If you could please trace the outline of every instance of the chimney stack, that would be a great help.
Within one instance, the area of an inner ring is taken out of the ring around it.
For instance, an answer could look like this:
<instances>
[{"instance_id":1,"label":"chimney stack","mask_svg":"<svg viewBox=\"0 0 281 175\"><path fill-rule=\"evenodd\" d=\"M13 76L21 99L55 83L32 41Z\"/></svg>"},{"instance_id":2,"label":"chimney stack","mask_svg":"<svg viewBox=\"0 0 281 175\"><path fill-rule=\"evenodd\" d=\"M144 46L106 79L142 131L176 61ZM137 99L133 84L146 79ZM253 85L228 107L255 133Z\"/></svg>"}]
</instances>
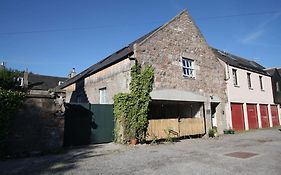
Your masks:
<instances>
[{"instance_id":1,"label":"chimney stack","mask_svg":"<svg viewBox=\"0 0 281 175\"><path fill-rule=\"evenodd\" d=\"M75 68L72 68L72 69L68 77L71 78L77 75L76 74Z\"/></svg>"},{"instance_id":2,"label":"chimney stack","mask_svg":"<svg viewBox=\"0 0 281 175\"><path fill-rule=\"evenodd\" d=\"M1 62L0 69L1 71L1 69L5 69L5 62Z\"/></svg>"}]
</instances>

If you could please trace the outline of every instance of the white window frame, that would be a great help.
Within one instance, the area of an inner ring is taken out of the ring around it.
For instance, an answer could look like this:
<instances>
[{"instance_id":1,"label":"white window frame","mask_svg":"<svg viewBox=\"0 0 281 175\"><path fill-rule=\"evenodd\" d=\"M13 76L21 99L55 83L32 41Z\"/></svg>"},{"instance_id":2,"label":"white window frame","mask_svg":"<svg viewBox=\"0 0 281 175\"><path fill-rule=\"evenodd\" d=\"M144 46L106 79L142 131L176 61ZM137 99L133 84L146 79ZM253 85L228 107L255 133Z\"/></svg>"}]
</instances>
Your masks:
<instances>
[{"instance_id":1,"label":"white window frame","mask_svg":"<svg viewBox=\"0 0 281 175\"><path fill-rule=\"evenodd\" d=\"M253 89L252 85L252 81L251 74L250 72L247 72L247 77L248 87L249 89Z\"/></svg>"},{"instance_id":2,"label":"white window frame","mask_svg":"<svg viewBox=\"0 0 281 175\"><path fill-rule=\"evenodd\" d=\"M239 86L238 80L238 76L237 71L239 70L235 69L232 69L232 75L233 81L233 85L237 87Z\"/></svg>"},{"instance_id":3,"label":"white window frame","mask_svg":"<svg viewBox=\"0 0 281 175\"><path fill-rule=\"evenodd\" d=\"M194 64L194 60L188 58L182 57L182 64L183 76L186 77L191 78L195 78L195 73Z\"/></svg>"},{"instance_id":4,"label":"white window frame","mask_svg":"<svg viewBox=\"0 0 281 175\"><path fill-rule=\"evenodd\" d=\"M99 99L100 104L107 104L108 103L107 98L107 89L105 86L104 88L100 88L99 91L100 101Z\"/></svg>"},{"instance_id":5,"label":"white window frame","mask_svg":"<svg viewBox=\"0 0 281 175\"><path fill-rule=\"evenodd\" d=\"M264 90L263 77L261 76L259 76L260 88L263 92Z\"/></svg>"}]
</instances>

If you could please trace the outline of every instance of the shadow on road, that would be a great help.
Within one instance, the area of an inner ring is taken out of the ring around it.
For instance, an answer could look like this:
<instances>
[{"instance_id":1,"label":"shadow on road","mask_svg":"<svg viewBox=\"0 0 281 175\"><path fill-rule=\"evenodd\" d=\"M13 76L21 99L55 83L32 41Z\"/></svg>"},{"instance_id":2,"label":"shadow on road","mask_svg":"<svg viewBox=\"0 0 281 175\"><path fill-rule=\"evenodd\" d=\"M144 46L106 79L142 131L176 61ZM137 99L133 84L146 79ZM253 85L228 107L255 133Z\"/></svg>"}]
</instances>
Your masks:
<instances>
[{"instance_id":1,"label":"shadow on road","mask_svg":"<svg viewBox=\"0 0 281 175\"><path fill-rule=\"evenodd\" d=\"M72 170L79 166L78 162L84 161L89 158L106 155L107 154L96 150L97 149L102 149L105 145L90 145L88 146L78 147L67 149L65 153L57 155L48 155L40 157L34 157L22 159L16 159L12 160L0 161L0 174L10 175L19 174L62 174Z\"/></svg>"}]
</instances>

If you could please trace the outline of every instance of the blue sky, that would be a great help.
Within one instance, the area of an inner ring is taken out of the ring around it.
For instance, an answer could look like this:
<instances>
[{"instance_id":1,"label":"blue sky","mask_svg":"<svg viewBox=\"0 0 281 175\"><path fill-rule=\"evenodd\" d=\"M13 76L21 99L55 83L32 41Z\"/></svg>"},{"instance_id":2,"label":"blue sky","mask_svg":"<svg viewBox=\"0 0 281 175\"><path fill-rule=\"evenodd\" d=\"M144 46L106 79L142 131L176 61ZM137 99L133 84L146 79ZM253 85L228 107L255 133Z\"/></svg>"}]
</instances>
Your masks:
<instances>
[{"instance_id":1,"label":"blue sky","mask_svg":"<svg viewBox=\"0 0 281 175\"><path fill-rule=\"evenodd\" d=\"M110 0L33 0L0 0L0 62L5 61L10 68L22 70L27 69L35 73L58 76L66 76L73 67L80 72L100 60L130 43L134 40L168 21L183 10L187 9L209 44L212 46L246 58L254 60L266 67L281 67L281 0L162 0Z\"/></svg>"}]
</instances>

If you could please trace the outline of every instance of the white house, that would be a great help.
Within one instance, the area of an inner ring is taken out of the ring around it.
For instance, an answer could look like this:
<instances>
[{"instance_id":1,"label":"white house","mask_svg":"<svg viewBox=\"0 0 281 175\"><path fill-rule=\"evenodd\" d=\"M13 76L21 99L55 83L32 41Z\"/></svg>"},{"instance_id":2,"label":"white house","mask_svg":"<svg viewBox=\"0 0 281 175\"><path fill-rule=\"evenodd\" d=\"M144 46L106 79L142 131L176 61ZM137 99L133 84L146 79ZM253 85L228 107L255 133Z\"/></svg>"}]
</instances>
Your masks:
<instances>
[{"instance_id":1,"label":"white house","mask_svg":"<svg viewBox=\"0 0 281 175\"><path fill-rule=\"evenodd\" d=\"M214 52L224 66L225 68L225 78L228 103L225 110L226 115L227 119L227 127L236 130L246 130L260 128L264 128L276 126L280 126L280 111L278 112L278 107L274 103L272 88L271 77L266 71L264 71L265 68L257 63L216 49L213 49Z\"/></svg>"}]
</instances>

